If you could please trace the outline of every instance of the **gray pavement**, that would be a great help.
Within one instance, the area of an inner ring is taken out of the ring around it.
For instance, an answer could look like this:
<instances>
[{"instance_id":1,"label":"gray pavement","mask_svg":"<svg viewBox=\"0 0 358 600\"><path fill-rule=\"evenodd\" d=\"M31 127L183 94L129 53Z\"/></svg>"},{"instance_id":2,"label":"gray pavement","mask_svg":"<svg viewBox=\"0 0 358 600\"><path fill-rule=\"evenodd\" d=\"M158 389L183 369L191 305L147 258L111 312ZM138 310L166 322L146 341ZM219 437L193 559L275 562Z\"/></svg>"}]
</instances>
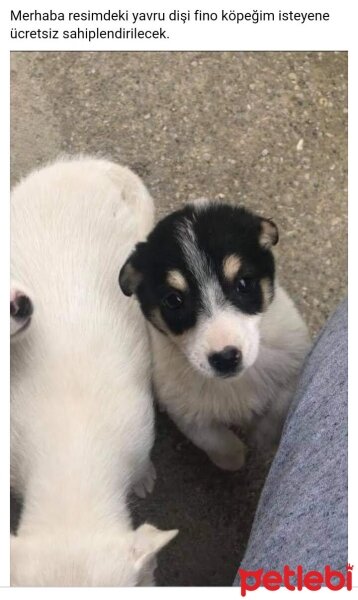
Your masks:
<instances>
[{"instance_id":1,"label":"gray pavement","mask_svg":"<svg viewBox=\"0 0 358 600\"><path fill-rule=\"evenodd\" d=\"M125 53L32 52L11 54L11 158L13 183L33 168L63 153L83 153L107 157L129 166L144 179L155 200L159 216L179 206L189 198L206 196L244 204L275 220L280 230L280 242L276 253L280 279L304 315L314 336L346 292L347 278L347 55L343 53L266 53L262 52L234 53ZM159 476L157 487L150 499L132 502L137 523L146 518L160 527L180 527L180 534L160 559L157 580L160 585L230 585L244 550L261 487L271 459L252 451L242 473L226 474L213 467L202 454L190 445L163 415L158 415L158 439L153 453Z\"/></svg>"}]
</instances>

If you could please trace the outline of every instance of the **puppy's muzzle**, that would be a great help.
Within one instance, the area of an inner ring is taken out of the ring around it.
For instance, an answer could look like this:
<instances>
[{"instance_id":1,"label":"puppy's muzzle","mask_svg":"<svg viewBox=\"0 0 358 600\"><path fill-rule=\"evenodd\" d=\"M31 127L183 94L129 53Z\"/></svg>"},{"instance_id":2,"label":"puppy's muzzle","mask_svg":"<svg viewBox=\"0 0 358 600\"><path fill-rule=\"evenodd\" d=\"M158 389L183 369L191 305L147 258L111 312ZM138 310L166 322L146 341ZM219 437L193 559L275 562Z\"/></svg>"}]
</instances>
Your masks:
<instances>
[{"instance_id":1,"label":"puppy's muzzle","mask_svg":"<svg viewBox=\"0 0 358 600\"><path fill-rule=\"evenodd\" d=\"M213 353L208 356L208 361L210 365L218 375L228 377L236 374L241 367L242 359L242 353L237 347L233 346L225 346L222 351Z\"/></svg>"}]
</instances>

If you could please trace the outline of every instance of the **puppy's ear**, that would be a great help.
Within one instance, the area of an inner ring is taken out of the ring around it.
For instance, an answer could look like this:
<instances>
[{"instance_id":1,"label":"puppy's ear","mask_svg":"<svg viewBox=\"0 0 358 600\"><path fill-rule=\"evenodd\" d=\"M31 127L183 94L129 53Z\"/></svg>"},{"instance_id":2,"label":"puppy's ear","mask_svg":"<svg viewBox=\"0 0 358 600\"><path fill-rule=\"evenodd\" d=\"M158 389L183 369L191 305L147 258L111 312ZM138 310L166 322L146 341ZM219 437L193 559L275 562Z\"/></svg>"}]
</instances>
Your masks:
<instances>
[{"instance_id":1,"label":"puppy's ear","mask_svg":"<svg viewBox=\"0 0 358 600\"><path fill-rule=\"evenodd\" d=\"M133 295L136 291L139 285L142 280L142 275L141 270L139 266L139 260L141 249L145 244L141 243L136 246L136 248L129 257L121 269L119 275L119 285L123 293L127 296Z\"/></svg>"},{"instance_id":2,"label":"puppy's ear","mask_svg":"<svg viewBox=\"0 0 358 600\"><path fill-rule=\"evenodd\" d=\"M178 530L165 530L167 531L160 530L149 524L145 523L139 527L134 531L134 537L133 550L135 561L136 570L139 572L143 570L150 561L155 558L156 554L174 538L178 534Z\"/></svg>"},{"instance_id":3,"label":"puppy's ear","mask_svg":"<svg viewBox=\"0 0 358 600\"><path fill-rule=\"evenodd\" d=\"M278 229L275 223L271 219L261 218L261 229L259 235L259 243L263 248L268 249L277 244L279 240L279 234Z\"/></svg>"}]
</instances>

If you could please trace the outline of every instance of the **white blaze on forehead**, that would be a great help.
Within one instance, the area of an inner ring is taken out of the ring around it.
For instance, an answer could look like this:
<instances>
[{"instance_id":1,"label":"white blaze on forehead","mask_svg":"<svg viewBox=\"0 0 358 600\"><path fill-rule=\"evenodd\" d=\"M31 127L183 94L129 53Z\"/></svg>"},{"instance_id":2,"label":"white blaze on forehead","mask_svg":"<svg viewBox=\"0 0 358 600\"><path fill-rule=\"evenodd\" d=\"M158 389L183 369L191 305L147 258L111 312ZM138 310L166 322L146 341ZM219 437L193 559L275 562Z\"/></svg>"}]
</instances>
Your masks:
<instances>
[{"instance_id":1,"label":"white blaze on forehead","mask_svg":"<svg viewBox=\"0 0 358 600\"><path fill-rule=\"evenodd\" d=\"M172 287L181 291L184 291L188 289L188 284L185 278L181 272L177 270L172 270L168 272L167 277L167 283Z\"/></svg>"},{"instance_id":2,"label":"white blaze on forehead","mask_svg":"<svg viewBox=\"0 0 358 600\"><path fill-rule=\"evenodd\" d=\"M190 220L186 218L178 224L177 230L179 242L188 268L194 276L199 284L207 284L208 279L211 275L211 271L206 257L204 253L200 251L192 224Z\"/></svg>"},{"instance_id":3,"label":"white blaze on forehead","mask_svg":"<svg viewBox=\"0 0 358 600\"><path fill-rule=\"evenodd\" d=\"M231 282L233 281L237 274L241 266L241 262L240 258L236 255L232 254L224 258L223 265L223 271L226 278L227 279Z\"/></svg>"},{"instance_id":4,"label":"white blaze on forehead","mask_svg":"<svg viewBox=\"0 0 358 600\"><path fill-rule=\"evenodd\" d=\"M216 275L211 268L207 257L204 251L199 249L192 222L186 218L177 225L177 235L188 268L195 278L197 282L200 291L202 303L205 309L210 313L214 311L216 307L224 302L224 296L220 285Z\"/></svg>"}]
</instances>

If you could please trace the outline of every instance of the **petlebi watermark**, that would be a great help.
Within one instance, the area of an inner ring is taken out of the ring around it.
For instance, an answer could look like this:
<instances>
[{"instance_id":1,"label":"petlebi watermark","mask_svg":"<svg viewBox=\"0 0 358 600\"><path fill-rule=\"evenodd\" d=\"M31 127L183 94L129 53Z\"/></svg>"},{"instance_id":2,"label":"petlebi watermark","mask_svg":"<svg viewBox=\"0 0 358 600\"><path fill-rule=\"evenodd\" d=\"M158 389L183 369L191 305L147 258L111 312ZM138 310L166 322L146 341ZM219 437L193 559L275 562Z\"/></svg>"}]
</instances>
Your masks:
<instances>
[{"instance_id":1,"label":"petlebi watermark","mask_svg":"<svg viewBox=\"0 0 358 600\"><path fill-rule=\"evenodd\" d=\"M305 589L312 591L319 591L323 586L333 591L338 591L342 589L352 590L352 579L353 565L347 563L345 572L332 569L327 564L322 571L314 570L304 570L301 564L294 569L287 565L285 565L282 572L273 570L265 572L262 568L255 571L242 569L237 570L241 581L241 595L246 596L247 591L256 591L260 586L270 591L276 591L283 587L290 591L301 591Z\"/></svg>"}]
</instances>

